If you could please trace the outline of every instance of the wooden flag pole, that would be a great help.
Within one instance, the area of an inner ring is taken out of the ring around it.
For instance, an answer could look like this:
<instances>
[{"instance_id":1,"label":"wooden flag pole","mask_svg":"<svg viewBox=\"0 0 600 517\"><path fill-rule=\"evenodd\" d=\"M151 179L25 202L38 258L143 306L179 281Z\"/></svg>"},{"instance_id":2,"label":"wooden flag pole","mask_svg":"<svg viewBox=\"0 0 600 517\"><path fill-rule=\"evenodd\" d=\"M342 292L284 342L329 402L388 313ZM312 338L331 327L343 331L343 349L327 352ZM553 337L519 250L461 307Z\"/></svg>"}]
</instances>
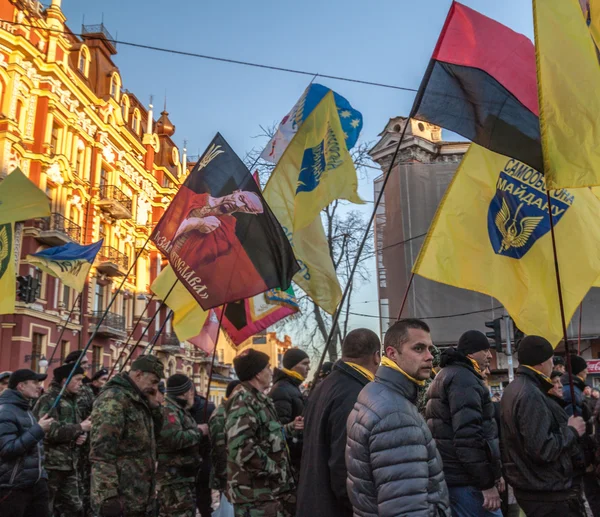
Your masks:
<instances>
[{"instance_id":1,"label":"wooden flag pole","mask_svg":"<svg viewBox=\"0 0 600 517\"><path fill-rule=\"evenodd\" d=\"M409 292L411 288L414 278L415 273L411 271L411 273L409 281L404 294L400 309L398 314L397 321L400 320L406 304Z\"/></svg>"},{"instance_id":2,"label":"wooden flag pole","mask_svg":"<svg viewBox=\"0 0 600 517\"><path fill-rule=\"evenodd\" d=\"M80 292L75 300L66 320L62 328L56 343L53 351L48 361L49 368L52 364L53 359L58 349L62 347L62 338L69 322L78 303L82 296L82 293Z\"/></svg>"},{"instance_id":3,"label":"wooden flag pole","mask_svg":"<svg viewBox=\"0 0 600 517\"><path fill-rule=\"evenodd\" d=\"M141 255L149 243L151 234L149 235L142 246L137 253L135 258L118 288L113 295L109 303L96 325L87 343L79 357L75 363L68 377L59 394L55 400L49 412L50 413L56 408L73 376L74 372L79 366L83 357L85 357L87 352L96 336L110 309L116 300L117 296L122 289L129 275L130 275Z\"/></svg>"},{"instance_id":4,"label":"wooden flag pole","mask_svg":"<svg viewBox=\"0 0 600 517\"><path fill-rule=\"evenodd\" d=\"M575 396L571 360L570 348L568 338L567 329L561 283L560 273L557 252L554 224L552 213L552 204L550 192L548 189L546 192L550 225L553 252L555 271L558 293L558 297L563 333L563 337L565 345L566 359L569 387L573 408L573 415L577 417L577 412L575 402Z\"/></svg>"},{"instance_id":5,"label":"wooden flag pole","mask_svg":"<svg viewBox=\"0 0 600 517\"><path fill-rule=\"evenodd\" d=\"M579 308L579 314L578 343L578 355L580 355L581 351L581 347L582 327L582 319L583 301L582 301Z\"/></svg>"},{"instance_id":6,"label":"wooden flag pole","mask_svg":"<svg viewBox=\"0 0 600 517\"><path fill-rule=\"evenodd\" d=\"M336 330L343 305L348 293L363 250L370 233L370 230L384 195L385 189L390 177L397 158L412 116L414 109L412 109L411 115L407 118L399 140L388 169L384 177L380 192L375 201L373 210L353 264L348 281L343 292L342 297L333 318L332 325L319 362L316 370L317 375L311 389L311 393L318 382L318 372L320 371Z\"/></svg>"},{"instance_id":7,"label":"wooden flag pole","mask_svg":"<svg viewBox=\"0 0 600 517\"><path fill-rule=\"evenodd\" d=\"M127 339L122 348L119 349L117 356L117 360L113 364L111 370L109 374L109 379L113 375L117 363L120 358L121 354L123 354L126 348L142 320L147 310L155 297L153 292L150 299L147 303L135 324L131 332L128 336Z\"/></svg>"},{"instance_id":8,"label":"wooden flag pole","mask_svg":"<svg viewBox=\"0 0 600 517\"><path fill-rule=\"evenodd\" d=\"M176 281L169 290L161 302L159 306L144 329L139 339L137 340L129 354L119 369L119 373L121 373L137 348L146 334L152 324L156 318L160 313L161 309L166 305L166 301L176 285L178 281Z\"/></svg>"},{"instance_id":9,"label":"wooden flag pole","mask_svg":"<svg viewBox=\"0 0 600 517\"><path fill-rule=\"evenodd\" d=\"M208 407L209 398L214 366L221 327L227 304L224 304L221 313L219 320L216 339L214 348L212 356L211 367L209 375L206 397L206 401L204 411L204 418L203 416L204 423L207 423Z\"/></svg>"}]
</instances>

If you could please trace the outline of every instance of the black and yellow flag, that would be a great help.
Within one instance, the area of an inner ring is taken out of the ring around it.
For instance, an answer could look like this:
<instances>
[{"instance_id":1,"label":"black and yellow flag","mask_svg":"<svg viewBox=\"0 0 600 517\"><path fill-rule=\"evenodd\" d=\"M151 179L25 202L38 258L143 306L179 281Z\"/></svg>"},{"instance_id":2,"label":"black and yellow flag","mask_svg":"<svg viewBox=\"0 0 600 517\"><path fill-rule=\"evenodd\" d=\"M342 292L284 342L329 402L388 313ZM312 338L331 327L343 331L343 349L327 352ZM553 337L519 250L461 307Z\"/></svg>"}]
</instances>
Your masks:
<instances>
[{"instance_id":1,"label":"black and yellow flag","mask_svg":"<svg viewBox=\"0 0 600 517\"><path fill-rule=\"evenodd\" d=\"M554 268L554 263L544 176L530 166L472 144L445 195L440 205L413 270L417 274L438 282L487 294L500 301L523 333L543 336L556 346L563 336ZM566 315L569 320L578 306L600 275L600 200L588 189L552 191L552 206Z\"/></svg>"},{"instance_id":2,"label":"black and yellow flag","mask_svg":"<svg viewBox=\"0 0 600 517\"><path fill-rule=\"evenodd\" d=\"M16 285L15 265L14 242L14 223L7 223L0 225L0 314L13 314L15 309Z\"/></svg>"},{"instance_id":3,"label":"black and yellow flag","mask_svg":"<svg viewBox=\"0 0 600 517\"><path fill-rule=\"evenodd\" d=\"M41 217L45 217L50 215L50 201L47 195L25 176L21 170L17 168L4 179L0 184L0 224L19 221Z\"/></svg>"}]
</instances>

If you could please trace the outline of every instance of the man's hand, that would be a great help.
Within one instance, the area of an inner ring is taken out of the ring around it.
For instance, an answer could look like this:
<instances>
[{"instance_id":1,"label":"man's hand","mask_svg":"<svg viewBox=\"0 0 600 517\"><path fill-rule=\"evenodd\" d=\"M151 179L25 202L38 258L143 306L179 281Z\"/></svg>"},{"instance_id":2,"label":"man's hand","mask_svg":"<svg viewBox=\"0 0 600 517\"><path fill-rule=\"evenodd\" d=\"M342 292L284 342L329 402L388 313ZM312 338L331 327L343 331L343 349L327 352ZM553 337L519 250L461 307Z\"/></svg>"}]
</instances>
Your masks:
<instances>
[{"instance_id":1,"label":"man's hand","mask_svg":"<svg viewBox=\"0 0 600 517\"><path fill-rule=\"evenodd\" d=\"M209 435L209 429L208 424L197 424L198 431L199 429L205 437Z\"/></svg>"},{"instance_id":2,"label":"man's hand","mask_svg":"<svg viewBox=\"0 0 600 517\"><path fill-rule=\"evenodd\" d=\"M91 417L88 417L87 419L80 423L81 427L84 432L88 432L90 431L92 426Z\"/></svg>"},{"instance_id":3,"label":"man's hand","mask_svg":"<svg viewBox=\"0 0 600 517\"><path fill-rule=\"evenodd\" d=\"M185 233L196 230L206 234L210 233L217 229L221 224L220 220L214 216L209 216L205 217L191 217L184 220L179 227L175 235L175 239Z\"/></svg>"},{"instance_id":4,"label":"man's hand","mask_svg":"<svg viewBox=\"0 0 600 517\"><path fill-rule=\"evenodd\" d=\"M84 444L86 442L87 438L87 434L83 433L85 434L81 434L76 440L76 445L80 446Z\"/></svg>"},{"instance_id":5,"label":"man's hand","mask_svg":"<svg viewBox=\"0 0 600 517\"><path fill-rule=\"evenodd\" d=\"M48 432L48 431L55 420L47 415L42 416L38 423L44 432Z\"/></svg>"},{"instance_id":6,"label":"man's hand","mask_svg":"<svg viewBox=\"0 0 600 517\"><path fill-rule=\"evenodd\" d=\"M568 426L574 428L580 437L584 435L585 434L586 426L585 422L582 417L578 416L571 416L568 420Z\"/></svg>"},{"instance_id":7,"label":"man's hand","mask_svg":"<svg viewBox=\"0 0 600 517\"><path fill-rule=\"evenodd\" d=\"M304 418L300 416L295 418L293 424L294 430L298 431L302 431L304 428Z\"/></svg>"},{"instance_id":8,"label":"man's hand","mask_svg":"<svg viewBox=\"0 0 600 517\"><path fill-rule=\"evenodd\" d=\"M496 488L497 488L499 493L501 494L505 492L506 488L505 479L504 481L503 477L500 477L496 482Z\"/></svg>"},{"instance_id":9,"label":"man's hand","mask_svg":"<svg viewBox=\"0 0 600 517\"><path fill-rule=\"evenodd\" d=\"M492 487L492 488L482 491L483 497L484 497L483 508L489 511L494 511L500 508L501 504L500 496L496 487Z\"/></svg>"}]
</instances>

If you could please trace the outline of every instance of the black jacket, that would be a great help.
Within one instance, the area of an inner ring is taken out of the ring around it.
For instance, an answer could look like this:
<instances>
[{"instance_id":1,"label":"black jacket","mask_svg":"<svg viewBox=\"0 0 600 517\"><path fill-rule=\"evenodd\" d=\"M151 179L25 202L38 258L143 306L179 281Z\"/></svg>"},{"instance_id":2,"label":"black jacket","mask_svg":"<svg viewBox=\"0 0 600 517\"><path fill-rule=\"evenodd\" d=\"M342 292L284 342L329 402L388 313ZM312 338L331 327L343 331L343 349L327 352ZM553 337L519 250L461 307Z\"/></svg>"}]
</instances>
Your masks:
<instances>
[{"instance_id":1,"label":"black jacket","mask_svg":"<svg viewBox=\"0 0 600 517\"><path fill-rule=\"evenodd\" d=\"M44 453L43 446L44 432L32 414L29 401L18 392L7 388L0 396L0 489L7 488L19 489L32 487L38 481L43 478L48 478L43 466Z\"/></svg>"},{"instance_id":2,"label":"black jacket","mask_svg":"<svg viewBox=\"0 0 600 517\"><path fill-rule=\"evenodd\" d=\"M274 403L280 422L284 425L290 423L297 417L303 415L304 410L305 400L299 388L303 381L289 376L279 368L274 368L273 386L269 394Z\"/></svg>"},{"instance_id":3,"label":"black jacket","mask_svg":"<svg viewBox=\"0 0 600 517\"><path fill-rule=\"evenodd\" d=\"M342 361L338 361L330 374L315 387L306 405L305 414L304 444L297 497L296 517L351 517L353 512L346 488L347 472L345 462L346 432L346 422L361 390L369 381L365 376Z\"/></svg>"},{"instance_id":4,"label":"black jacket","mask_svg":"<svg viewBox=\"0 0 600 517\"><path fill-rule=\"evenodd\" d=\"M215 404L207 400L205 397L195 394L194 399L194 403L190 411L190 413L198 425L199 424L209 423L208 422L215 409ZM208 437L204 437L201 444L201 453L202 461L198 475L198 483L205 485L209 482L211 469L212 465L210 459L210 449ZM208 403L208 408L205 407Z\"/></svg>"},{"instance_id":5,"label":"black jacket","mask_svg":"<svg viewBox=\"0 0 600 517\"><path fill-rule=\"evenodd\" d=\"M418 386L397 370L382 365L378 370L375 381L363 388L348 419L347 428L346 464L348 471L348 492L356 517L395 517L399 516L438 517L451 515L448 491L444 477L442 461L430 431L416 407Z\"/></svg>"},{"instance_id":6,"label":"black jacket","mask_svg":"<svg viewBox=\"0 0 600 517\"><path fill-rule=\"evenodd\" d=\"M577 454L579 438L575 429L567 426L568 417L564 409L547 393L552 387L551 383L534 371L521 365L517 370L515 380L508 385L504 392L501 402L503 468L506 481L515 489L526 492L557 492L566 491L571 488L573 475L572 455Z\"/></svg>"},{"instance_id":7,"label":"black jacket","mask_svg":"<svg viewBox=\"0 0 600 517\"><path fill-rule=\"evenodd\" d=\"M448 349L441 354L441 370L436 376L429 389L425 416L442 458L446 482L449 487L462 486L473 486L480 490L492 488L501 476L501 466L499 440L494 407L488 390L483 383L483 377L476 372L469 358L454 349Z\"/></svg>"}]
</instances>

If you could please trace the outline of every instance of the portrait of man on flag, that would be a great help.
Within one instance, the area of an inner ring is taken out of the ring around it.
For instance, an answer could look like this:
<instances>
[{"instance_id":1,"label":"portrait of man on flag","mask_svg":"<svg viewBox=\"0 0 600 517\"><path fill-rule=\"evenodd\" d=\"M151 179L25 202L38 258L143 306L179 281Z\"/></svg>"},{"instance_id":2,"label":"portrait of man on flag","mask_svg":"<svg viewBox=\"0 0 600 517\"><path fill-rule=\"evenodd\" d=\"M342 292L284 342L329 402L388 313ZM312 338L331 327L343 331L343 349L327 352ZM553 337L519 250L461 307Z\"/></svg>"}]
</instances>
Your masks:
<instances>
[{"instance_id":1,"label":"portrait of man on flag","mask_svg":"<svg viewBox=\"0 0 600 517\"><path fill-rule=\"evenodd\" d=\"M218 133L157 225L152 238L160 250L168 259L177 277L194 296L204 310L230 302L251 297L276 287L288 288L293 274L299 269L291 248L280 225L264 200L258 187L245 165Z\"/></svg>"}]
</instances>

